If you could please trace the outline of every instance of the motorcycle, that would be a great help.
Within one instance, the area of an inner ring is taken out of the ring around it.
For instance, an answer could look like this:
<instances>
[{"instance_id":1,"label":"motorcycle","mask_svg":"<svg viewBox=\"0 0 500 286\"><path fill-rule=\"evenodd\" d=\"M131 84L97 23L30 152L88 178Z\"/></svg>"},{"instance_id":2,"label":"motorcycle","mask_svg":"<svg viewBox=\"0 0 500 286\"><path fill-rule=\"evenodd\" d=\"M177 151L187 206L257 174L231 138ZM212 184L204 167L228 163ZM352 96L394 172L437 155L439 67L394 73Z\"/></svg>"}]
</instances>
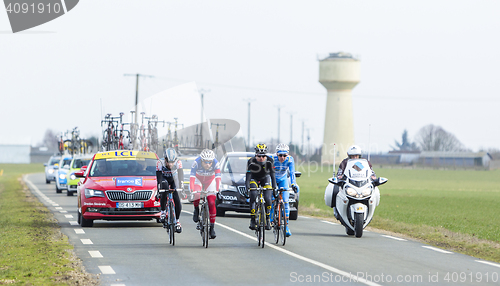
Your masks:
<instances>
[{"instance_id":1,"label":"motorcycle","mask_svg":"<svg viewBox=\"0 0 500 286\"><path fill-rule=\"evenodd\" d=\"M381 177L374 180L371 178L372 172L367 159L352 159L348 161L344 174L343 179L331 178L327 180L331 183L326 188L324 197L326 205L334 209L334 216L345 227L347 235L354 235L359 238L363 235L363 230L371 221L373 217L375 209L379 204L380 200L380 194L378 186L386 183L389 179Z\"/></svg>"}]
</instances>

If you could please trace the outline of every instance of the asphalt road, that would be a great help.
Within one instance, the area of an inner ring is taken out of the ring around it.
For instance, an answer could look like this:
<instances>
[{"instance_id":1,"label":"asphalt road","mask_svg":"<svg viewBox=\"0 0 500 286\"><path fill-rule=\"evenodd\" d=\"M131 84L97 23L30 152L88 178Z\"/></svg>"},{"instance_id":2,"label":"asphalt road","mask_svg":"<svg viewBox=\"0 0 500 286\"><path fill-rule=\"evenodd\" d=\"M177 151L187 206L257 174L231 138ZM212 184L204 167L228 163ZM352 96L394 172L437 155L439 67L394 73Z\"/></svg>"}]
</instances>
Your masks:
<instances>
[{"instance_id":1,"label":"asphalt road","mask_svg":"<svg viewBox=\"0 0 500 286\"><path fill-rule=\"evenodd\" d=\"M250 216L228 212L225 217L218 217L216 226L217 238L209 241L208 249L203 247L201 238L192 219L192 205L183 203L183 212L180 218L184 231L176 236L176 246L169 245L167 233L156 221L141 222L137 221L95 221L93 227L82 228L77 223L77 200L75 196L69 197L64 193L56 195L54 183L45 184L44 173L27 175L25 180L32 191L54 214L69 241L88 272L100 275L101 285L243 285L266 284L270 285L299 284L382 285L500 285L500 265L468 256L431 247L422 243L365 231L362 238L348 237L343 226L318 219L299 216L299 220L289 222L293 236L288 238L285 246L274 245L272 231L267 231L265 249L258 247L254 233L248 229Z\"/></svg>"}]
</instances>

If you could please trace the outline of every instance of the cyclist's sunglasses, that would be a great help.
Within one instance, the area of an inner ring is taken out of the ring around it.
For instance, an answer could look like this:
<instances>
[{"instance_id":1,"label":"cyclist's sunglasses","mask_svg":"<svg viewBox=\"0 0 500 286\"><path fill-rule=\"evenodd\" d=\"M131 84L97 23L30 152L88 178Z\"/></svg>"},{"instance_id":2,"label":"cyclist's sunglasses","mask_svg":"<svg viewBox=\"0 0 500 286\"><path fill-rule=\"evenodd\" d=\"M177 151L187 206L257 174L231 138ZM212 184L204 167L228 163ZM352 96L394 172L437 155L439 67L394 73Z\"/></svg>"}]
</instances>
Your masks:
<instances>
[{"instance_id":1,"label":"cyclist's sunglasses","mask_svg":"<svg viewBox=\"0 0 500 286\"><path fill-rule=\"evenodd\" d=\"M286 157L289 155L285 154L278 154L278 157Z\"/></svg>"},{"instance_id":2,"label":"cyclist's sunglasses","mask_svg":"<svg viewBox=\"0 0 500 286\"><path fill-rule=\"evenodd\" d=\"M211 161L208 161L204 160L203 163L208 164L208 165L213 163L213 161L209 160Z\"/></svg>"},{"instance_id":3,"label":"cyclist's sunglasses","mask_svg":"<svg viewBox=\"0 0 500 286\"><path fill-rule=\"evenodd\" d=\"M266 155L256 155L257 158L261 158L268 157Z\"/></svg>"}]
</instances>

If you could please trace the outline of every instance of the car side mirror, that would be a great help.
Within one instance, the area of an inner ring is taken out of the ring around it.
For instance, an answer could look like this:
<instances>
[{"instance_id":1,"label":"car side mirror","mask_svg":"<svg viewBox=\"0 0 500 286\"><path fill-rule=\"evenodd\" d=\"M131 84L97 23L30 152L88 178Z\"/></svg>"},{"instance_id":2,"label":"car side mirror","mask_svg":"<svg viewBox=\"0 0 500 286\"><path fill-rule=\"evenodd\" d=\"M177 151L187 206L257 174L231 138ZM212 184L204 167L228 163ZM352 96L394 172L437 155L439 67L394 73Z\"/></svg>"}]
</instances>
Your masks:
<instances>
[{"instance_id":1,"label":"car side mirror","mask_svg":"<svg viewBox=\"0 0 500 286\"><path fill-rule=\"evenodd\" d=\"M45 166L43 167L47 167L47 163L42 164Z\"/></svg>"},{"instance_id":2,"label":"car side mirror","mask_svg":"<svg viewBox=\"0 0 500 286\"><path fill-rule=\"evenodd\" d=\"M377 178L374 182L374 185L377 186L385 184L388 180L389 179L382 177Z\"/></svg>"},{"instance_id":3,"label":"car side mirror","mask_svg":"<svg viewBox=\"0 0 500 286\"><path fill-rule=\"evenodd\" d=\"M59 169L59 166L57 164L53 166L53 169Z\"/></svg>"},{"instance_id":4,"label":"car side mirror","mask_svg":"<svg viewBox=\"0 0 500 286\"><path fill-rule=\"evenodd\" d=\"M295 172L295 177L297 177L297 178L301 176L301 172Z\"/></svg>"},{"instance_id":5,"label":"car side mirror","mask_svg":"<svg viewBox=\"0 0 500 286\"><path fill-rule=\"evenodd\" d=\"M79 169L84 172L87 170L88 166L83 166Z\"/></svg>"},{"instance_id":6,"label":"car side mirror","mask_svg":"<svg viewBox=\"0 0 500 286\"><path fill-rule=\"evenodd\" d=\"M81 170L79 171L74 172L74 175L78 178L82 178L86 177L84 175L84 171Z\"/></svg>"}]
</instances>

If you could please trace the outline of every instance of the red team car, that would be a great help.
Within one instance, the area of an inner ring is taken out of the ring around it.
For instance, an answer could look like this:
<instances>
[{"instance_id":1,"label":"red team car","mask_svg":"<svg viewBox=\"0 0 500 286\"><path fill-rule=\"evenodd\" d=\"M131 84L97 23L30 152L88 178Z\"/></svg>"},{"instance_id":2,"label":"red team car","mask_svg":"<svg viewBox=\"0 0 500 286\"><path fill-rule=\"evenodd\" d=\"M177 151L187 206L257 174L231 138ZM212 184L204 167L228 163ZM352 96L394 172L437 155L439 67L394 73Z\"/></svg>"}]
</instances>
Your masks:
<instances>
[{"instance_id":1,"label":"red team car","mask_svg":"<svg viewBox=\"0 0 500 286\"><path fill-rule=\"evenodd\" d=\"M83 178L77 187L78 207L78 223L83 227L92 227L94 220L144 220L159 219L160 213L160 203L154 199L157 193L156 176L156 170L159 160L156 154L152 152L122 150L118 151L101 152L94 155L87 169L74 173L78 177Z\"/></svg>"}]
</instances>

